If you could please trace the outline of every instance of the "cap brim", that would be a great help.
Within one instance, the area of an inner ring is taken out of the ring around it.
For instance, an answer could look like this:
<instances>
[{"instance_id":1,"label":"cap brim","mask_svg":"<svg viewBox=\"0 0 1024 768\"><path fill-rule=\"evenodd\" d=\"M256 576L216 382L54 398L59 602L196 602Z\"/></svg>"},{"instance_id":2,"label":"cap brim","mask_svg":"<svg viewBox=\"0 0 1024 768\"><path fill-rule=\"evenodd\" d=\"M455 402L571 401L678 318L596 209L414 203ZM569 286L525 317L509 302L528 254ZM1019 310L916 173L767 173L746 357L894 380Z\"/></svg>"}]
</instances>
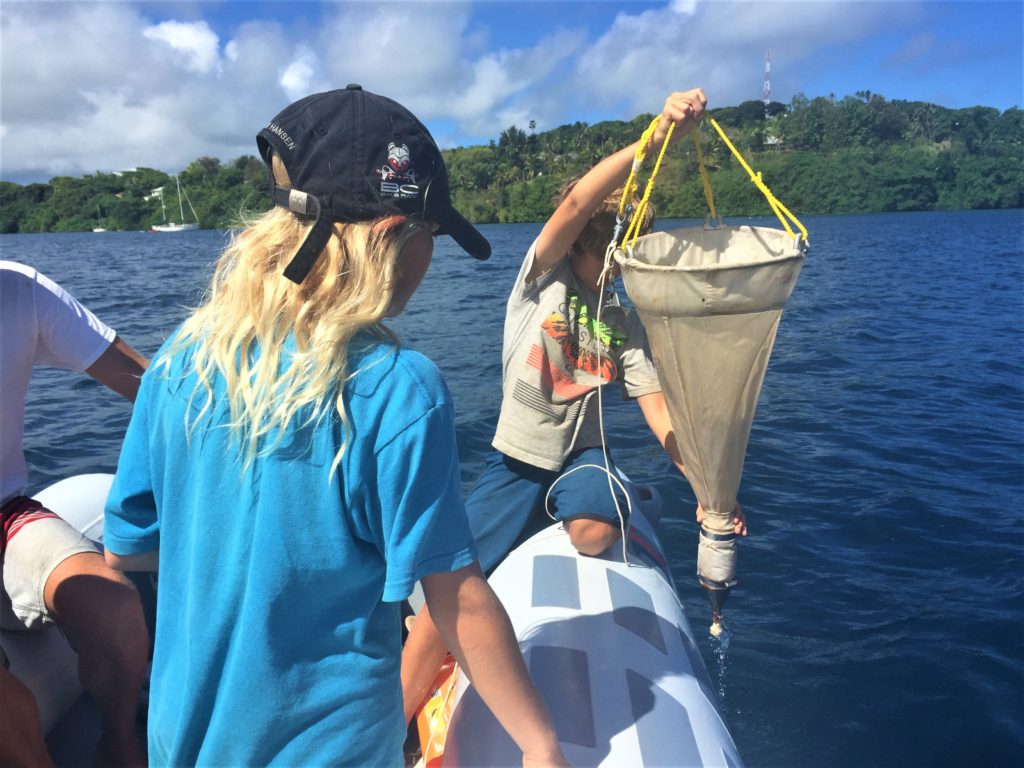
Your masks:
<instances>
[{"instance_id":1,"label":"cap brim","mask_svg":"<svg viewBox=\"0 0 1024 768\"><path fill-rule=\"evenodd\" d=\"M450 236L470 255L479 260L487 260L491 254L491 246L488 240L470 223L452 207L448 207L439 211L434 211L430 214L439 226L436 234L445 234Z\"/></svg>"}]
</instances>

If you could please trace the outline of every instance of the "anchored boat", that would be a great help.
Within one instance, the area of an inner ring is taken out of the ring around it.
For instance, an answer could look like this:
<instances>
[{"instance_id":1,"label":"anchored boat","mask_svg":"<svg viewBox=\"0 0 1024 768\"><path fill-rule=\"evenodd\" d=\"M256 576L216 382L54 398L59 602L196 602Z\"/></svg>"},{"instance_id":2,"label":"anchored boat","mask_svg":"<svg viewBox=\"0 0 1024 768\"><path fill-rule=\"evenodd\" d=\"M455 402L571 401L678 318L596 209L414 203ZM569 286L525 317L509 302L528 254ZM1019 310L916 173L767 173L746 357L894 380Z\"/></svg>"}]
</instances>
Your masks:
<instances>
[{"instance_id":1,"label":"anchored boat","mask_svg":"<svg viewBox=\"0 0 1024 768\"><path fill-rule=\"evenodd\" d=\"M195 221L188 223L184 222L184 217L182 200L183 192L178 177L175 176L179 205L179 210L181 223L168 222L167 219L162 187L160 193L161 208L163 214L164 224L151 225L151 231L156 232L163 232L167 233L176 232L197 230L199 227L198 218L186 193L184 196L190 207L193 217Z\"/></svg>"}]
</instances>

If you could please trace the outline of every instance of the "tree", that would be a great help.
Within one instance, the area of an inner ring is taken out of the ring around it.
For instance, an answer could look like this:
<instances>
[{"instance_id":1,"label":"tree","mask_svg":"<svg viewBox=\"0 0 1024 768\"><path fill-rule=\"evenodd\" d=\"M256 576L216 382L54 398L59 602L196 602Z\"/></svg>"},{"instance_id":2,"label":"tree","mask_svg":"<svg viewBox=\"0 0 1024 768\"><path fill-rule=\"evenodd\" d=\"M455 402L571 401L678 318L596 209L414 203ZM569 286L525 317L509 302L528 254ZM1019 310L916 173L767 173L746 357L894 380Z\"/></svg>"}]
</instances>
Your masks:
<instances>
[{"instance_id":1,"label":"tree","mask_svg":"<svg viewBox=\"0 0 1024 768\"><path fill-rule=\"evenodd\" d=\"M513 125L501 133L497 147L497 159L500 167L499 174L509 181L525 180L533 177L532 164L527 154L528 142L526 132Z\"/></svg>"},{"instance_id":2,"label":"tree","mask_svg":"<svg viewBox=\"0 0 1024 768\"><path fill-rule=\"evenodd\" d=\"M954 110L925 102L891 101L866 90L843 98L794 96L789 105L751 101L712 112L733 142L790 209L800 214L1024 206L1024 110L977 107ZM628 121L578 122L535 133L535 121L529 123L530 134L512 125L485 145L444 150L454 204L473 221L541 221L551 214L550 195L566 180L592 167L599 159L639 138L654 116L643 113ZM173 178L160 170L141 168L119 174L98 173L80 178L58 177L45 184L20 185L0 182L0 233L87 230L96 225L98 205L107 228L143 230L160 219L160 203L153 190L165 187L177 215ZM204 228L233 225L241 213L266 210L270 205L265 163L250 155L227 162L200 156L181 173L181 180ZM706 209L692 141L677 142L665 156L653 198L660 216L704 216ZM764 199L715 134L708 129L701 144L718 208L724 217L768 214ZM762 138L765 133L783 140L773 151L764 151ZM651 157L640 183L654 163Z\"/></svg>"},{"instance_id":3,"label":"tree","mask_svg":"<svg viewBox=\"0 0 1024 768\"><path fill-rule=\"evenodd\" d=\"M23 219L25 219L32 204L29 194L25 192L26 188L9 182L0 182L0 233L7 234L18 232Z\"/></svg>"},{"instance_id":4,"label":"tree","mask_svg":"<svg viewBox=\"0 0 1024 768\"><path fill-rule=\"evenodd\" d=\"M489 147L471 147L466 149L454 150L449 150L444 154L449 173L451 189L465 189L471 191L478 191L486 189L494 182L496 174L496 167L497 149Z\"/></svg>"}]
</instances>

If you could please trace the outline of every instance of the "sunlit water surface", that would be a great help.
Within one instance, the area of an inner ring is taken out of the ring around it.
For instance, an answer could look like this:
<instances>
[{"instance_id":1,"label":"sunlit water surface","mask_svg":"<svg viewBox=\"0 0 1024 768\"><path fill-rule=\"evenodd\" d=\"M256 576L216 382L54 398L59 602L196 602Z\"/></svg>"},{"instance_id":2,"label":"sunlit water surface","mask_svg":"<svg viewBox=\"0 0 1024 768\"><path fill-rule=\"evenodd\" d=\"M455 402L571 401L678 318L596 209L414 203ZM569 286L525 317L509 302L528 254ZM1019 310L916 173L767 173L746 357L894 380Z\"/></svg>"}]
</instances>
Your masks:
<instances>
[{"instance_id":1,"label":"sunlit water surface","mask_svg":"<svg viewBox=\"0 0 1024 768\"><path fill-rule=\"evenodd\" d=\"M741 492L752 535L741 544L741 584L726 610L732 636L726 649L706 638L702 650L740 752L751 766L940 766L1018 764L1024 754L1024 630L1022 503L1024 499L1024 212L1013 211L910 214L810 218L811 253L783 318L752 431ZM522 257L540 225L483 226L495 249L491 261L481 264L461 254L448 238L439 238L432 269L395 329L400 336L438 362L456 399L463 482L470 485L488 452L500 398L500 345L505 300ZM225 233L202 231L178 234L126 233L0 236L0 256L33 265L60 282L149 356L200 299ZM86 377L42 369L34 377L28 407L27 453L34 487L74 473L113 470L129 411L123 402ZM643 427L638 408L606 398L608 437L619 465L636 480L657 486L667 507L660 533L695 630L706 633L708 609L694 577L697 536L692 493Z\"/></svg>"}]
</instances>

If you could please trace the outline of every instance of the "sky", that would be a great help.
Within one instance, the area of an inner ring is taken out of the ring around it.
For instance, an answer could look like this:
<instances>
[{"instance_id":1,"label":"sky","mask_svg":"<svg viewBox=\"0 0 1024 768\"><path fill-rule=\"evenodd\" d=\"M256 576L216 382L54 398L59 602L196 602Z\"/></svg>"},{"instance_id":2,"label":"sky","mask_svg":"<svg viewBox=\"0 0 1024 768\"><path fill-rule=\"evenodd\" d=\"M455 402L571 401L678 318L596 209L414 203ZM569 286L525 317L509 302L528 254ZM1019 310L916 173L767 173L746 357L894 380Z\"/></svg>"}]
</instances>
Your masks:
<instances>
[{"instance_id":1,"label":"sky","mask_svg":"<svg viewBox=\"0 0 1024 768\"><path fill-rule=\"evenodd\" d=\"M0 0L0 180L24 183L146 166L174 174L202 155L228 160L255 153L255 134L292 100L353 82L401 102L424 121L441 147L485 144L511 125L541 131L579 120L630 119L641 113L657 113L670 92L702 86L712 108L762 98L766 51L771 50L771 99L788 103L795 94L844 97L866 89L888 98L927 101L953 108L981 105L1004 109L1024 105L1024 3L1018 0L948 2L944 0L734 0L445 2L408 0L348 2L69 2Z\"/></svg>"}]
</instances>

